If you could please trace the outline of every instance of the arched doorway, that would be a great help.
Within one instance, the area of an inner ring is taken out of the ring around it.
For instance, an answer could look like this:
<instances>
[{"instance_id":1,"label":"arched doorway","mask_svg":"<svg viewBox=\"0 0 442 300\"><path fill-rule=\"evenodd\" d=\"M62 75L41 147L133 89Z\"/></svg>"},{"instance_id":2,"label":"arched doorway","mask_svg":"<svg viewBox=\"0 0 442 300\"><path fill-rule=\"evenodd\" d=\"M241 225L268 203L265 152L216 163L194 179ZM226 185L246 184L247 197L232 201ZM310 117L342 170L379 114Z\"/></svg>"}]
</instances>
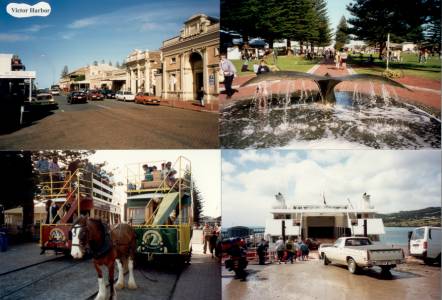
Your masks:
<instances>
[{"instance_id":1,"label":"arched doorway","mask_svg":"<svg viewBox=\"0 0 442 300\"><path fill-rule=\"evenodd\" d=\"M193 99L196 100L201 100L204 94L203 89L204 85L203 66L203 61L202 56L198 53L194 52L190 55L189 60L192 72L192 79Z\"/></svg>"}]
</instances>

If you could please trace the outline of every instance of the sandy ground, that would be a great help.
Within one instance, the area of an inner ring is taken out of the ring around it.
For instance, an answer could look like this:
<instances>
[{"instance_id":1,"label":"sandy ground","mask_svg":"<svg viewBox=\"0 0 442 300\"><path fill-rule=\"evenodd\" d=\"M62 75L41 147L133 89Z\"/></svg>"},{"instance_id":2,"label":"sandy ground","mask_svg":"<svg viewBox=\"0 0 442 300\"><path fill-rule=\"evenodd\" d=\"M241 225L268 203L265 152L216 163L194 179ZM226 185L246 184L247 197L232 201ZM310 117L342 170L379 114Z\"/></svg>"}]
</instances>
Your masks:
<instances>
[{"instance_id":1,"label":"sandy ground","mask_svg":"<svg viewBox=\"0 0 442 300\"><path fill-rule=\"evenodd\" d=\"M322 260L316 259L290 264L270 264L263 266L251 263L248 267L249 276L244 283L234 278L234 274L223 268L222 273L222 291L224 300L230 300L251 299L255 300L266 299L326 299L330 300L337 299L414 299L441 299L440 286L440 266L427 266L417 260L408 260L406 264L401 265L392 271L392 278L388 279L380 276L380 269L364 270L361 274L353 275L344 267L333 265L324 266Z\"/></svg>"}]
</instances>

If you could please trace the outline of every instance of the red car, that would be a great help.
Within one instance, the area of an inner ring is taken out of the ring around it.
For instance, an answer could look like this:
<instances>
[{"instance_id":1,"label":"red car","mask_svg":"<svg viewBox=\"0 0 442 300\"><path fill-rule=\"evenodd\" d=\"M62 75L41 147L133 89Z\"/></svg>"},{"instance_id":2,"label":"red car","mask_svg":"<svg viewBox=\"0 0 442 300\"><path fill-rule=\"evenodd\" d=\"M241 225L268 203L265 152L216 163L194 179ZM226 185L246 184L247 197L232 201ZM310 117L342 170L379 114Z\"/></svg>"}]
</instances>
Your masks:
<instances>
[{"instance_id":1,"label":"red car","mask_svg":"<svg viewBox=\"0 0 442 300\"><path fill-rule=\"evenodd\" d=\"M90 90L87 96L87 99L90 100L104 100L104 98L103 94L102 94L97 90Z\"/></svg>"},{"instance_id":2,"label":"red car","mask_svg":"<svg viewBox=\"0 0 442 300\"><path fill-rule=\"evenodd\" d=\"M160 98L156 96L151 96L149 93L141 92L135 96L135 102L139 104L160 104Z\"/></svg>"}]
</instances>

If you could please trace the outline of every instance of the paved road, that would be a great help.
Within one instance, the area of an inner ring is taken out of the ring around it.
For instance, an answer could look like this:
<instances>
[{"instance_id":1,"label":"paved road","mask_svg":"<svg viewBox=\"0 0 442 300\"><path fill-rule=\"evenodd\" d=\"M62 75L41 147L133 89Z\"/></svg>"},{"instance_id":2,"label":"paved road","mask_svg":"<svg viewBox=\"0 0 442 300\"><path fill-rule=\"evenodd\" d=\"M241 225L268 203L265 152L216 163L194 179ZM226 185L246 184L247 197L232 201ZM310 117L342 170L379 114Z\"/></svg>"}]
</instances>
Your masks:
<instances>
[{"instance_id":1,"label":"paved road","mask_svg":"<svg viewBox=\"0 0 442 300\"><path fill-rule=\"evenodd\" d=\"M21 149L30 150L53 149L175 149L199 148L203 149L218 148L218 115L214 113L199 112L160 106L147 106L114 100L90 101L86 104L79 104L71 105L67 104L65 96L58 96L59 109L47 114L33 115L28 116L29 123L24 127L16 131L0 135L0 149Z\"/></svg>"},{"instance_id":2,"label":"paved road","mask_svg":"<svg viewBox=\"0 0 442 300\"><path fill-rule=\"evenodd\" d=\"M362 274L354 275L349 272L346 267L331 265L325 266L319 259L313 259L309 261L297 262L293 264L270 264L263 266L252 264L247 267L249 274L247 281L242 282L234 278L233 272L228 272L223 266L222 281L222 300L269 299L328 299L332 300L351 299L369 300L374 299L384 300L397 299L426 299L431 300L441 299L440 288L440 267L434 266L426 266L415 260L399 266L392 271L392 278L382 278L379 269L365 270Z\"/></svg>"}]
</instances>

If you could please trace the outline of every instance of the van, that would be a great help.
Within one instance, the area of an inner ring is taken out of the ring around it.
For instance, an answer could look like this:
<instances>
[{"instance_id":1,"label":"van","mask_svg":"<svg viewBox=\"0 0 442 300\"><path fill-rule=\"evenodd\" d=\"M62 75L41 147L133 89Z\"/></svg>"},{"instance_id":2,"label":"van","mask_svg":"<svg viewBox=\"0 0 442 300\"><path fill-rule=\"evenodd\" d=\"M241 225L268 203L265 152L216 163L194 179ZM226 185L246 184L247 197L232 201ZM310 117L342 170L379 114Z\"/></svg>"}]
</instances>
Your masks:
<instances>
[{"instance_id":1,"label":"van","mask_svg":"<svg viewBox=\"0 0 442 300\"><path fill-rule=\"evenodd\" d=\"M410 237L409 244L410 251L410 255L422 259L427 264L432 264L436 262L440 265L441 259L441 227L432 227L426 226L424 227L420 227L415 229L409 233Z\"/></svg>"}]
</instances>

